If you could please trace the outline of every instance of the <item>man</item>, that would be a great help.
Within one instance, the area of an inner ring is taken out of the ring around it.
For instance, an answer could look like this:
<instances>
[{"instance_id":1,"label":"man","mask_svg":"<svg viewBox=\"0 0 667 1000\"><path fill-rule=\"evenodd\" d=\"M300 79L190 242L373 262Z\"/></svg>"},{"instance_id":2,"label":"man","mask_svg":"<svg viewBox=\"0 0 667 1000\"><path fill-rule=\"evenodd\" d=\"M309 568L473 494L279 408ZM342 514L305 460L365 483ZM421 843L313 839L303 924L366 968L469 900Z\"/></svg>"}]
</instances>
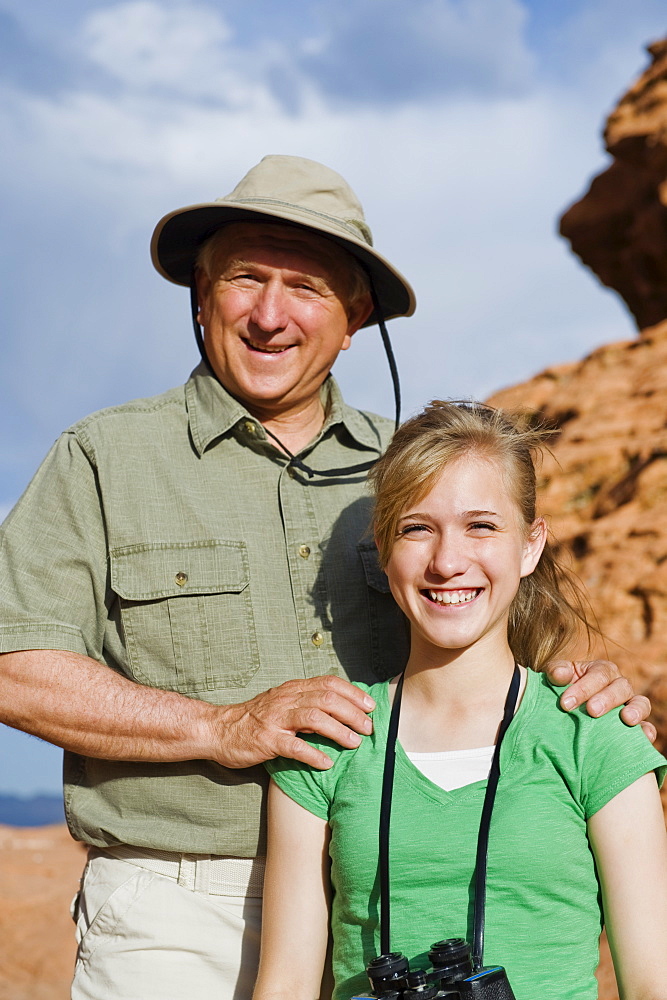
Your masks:
<instances>
[{"instance_id":1,"label":"man","mask_svg":"<svg viewBox=\"0 0 667 1000\"><path fill-rule=\"evenodd\" d=\"M246 997L255 974L261 891L263 760L282 754L322 767L323 757L297 737L299 731L318 732L350 748L371 730L372 702L344 678L370 680L400 671L406 656L405 634L367 532L369 503L363 473L384 448L393 429L387 420L347 408L328 373L337 355L380 309L386 318L413 313L414 296L406 280L373 248L361 207L342 177L309 159L265 157L226 199L173 212L159 223L153 239L153 259L160 273L181 284L196 282L195 308L203 328L204 359L184 387L92 415L71 428L57 443L3 528L0 700L3 721L65 747L65 805L72 834L92 846L76 913L80 947L72 994L76 998ZM605 684L604 665L574 690L575 702ZM628 698L627 684L617 679L601 708ZM636 700L625 712L646 715L645 700Z\"/></svg>"}]
</instances>

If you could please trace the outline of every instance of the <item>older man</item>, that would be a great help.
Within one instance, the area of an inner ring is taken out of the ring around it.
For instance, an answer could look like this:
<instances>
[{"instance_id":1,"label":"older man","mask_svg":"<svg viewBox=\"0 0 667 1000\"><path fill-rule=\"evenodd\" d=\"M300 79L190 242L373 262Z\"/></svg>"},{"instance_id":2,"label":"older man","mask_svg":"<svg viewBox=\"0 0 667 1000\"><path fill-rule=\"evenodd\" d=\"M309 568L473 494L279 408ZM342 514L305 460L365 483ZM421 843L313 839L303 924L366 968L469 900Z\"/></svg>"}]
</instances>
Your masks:
<instances>
[{"instance_id":1,"label":"older man","mask_svg":"<svg viewBox=\"0 0 667 1000\"><path fill-rule=\"evenodd\" d=\"M367 532L369 501L364 491L364 471L384 448L392 429L387 420L346 407L328 371L359 328L378 318L412 314L415 301L409 284L373 247L359 202L340 176L309 159L265 157L226 199L173 212L159 223L153 241L153 260L163 276L194 288L203 335L203 361L182 388L91 415L63 434L4 526L1 551L0 700L3 721L65 747L65 804L72 834L90 845L90 857L75 910L80 946L72 994L77 1000L246 996L255 972L262 875L262 761L283 754L322 767L322 757L296 736L299 731L318 732L352 748L370 731L372 702L344 678L368 680L397 673L406 658L406 638ZM603 669L581 682L575 701L606 683ZM627 685L616 680L605 705L627 699ZM637 700L627 712L645 716L645 703Z\"/></svg>"}]
</instances>

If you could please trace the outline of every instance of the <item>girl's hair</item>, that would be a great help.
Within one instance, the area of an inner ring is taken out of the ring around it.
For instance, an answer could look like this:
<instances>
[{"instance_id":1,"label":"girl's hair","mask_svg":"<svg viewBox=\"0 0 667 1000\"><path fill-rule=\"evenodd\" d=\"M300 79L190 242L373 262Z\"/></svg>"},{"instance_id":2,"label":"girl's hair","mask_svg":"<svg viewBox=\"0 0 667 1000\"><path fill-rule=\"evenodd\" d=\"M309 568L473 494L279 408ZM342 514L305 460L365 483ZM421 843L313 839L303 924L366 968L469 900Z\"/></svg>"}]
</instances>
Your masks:
<instances>
[{"instance_id":1,"label":"girl's hair","mask_svg":"<svg viewBox=\"0 0 667 1000\"><path fill-rule=\"evenodd\" d=\"M531 427L525 417L510 414L474 401L435 401L399 428L386 452L370 472L370 480L375 493L374 530L382 565L386 567L396 538L398 522L405 508L427 496L446 466L464 456L475 455L498 463L506 486L514 500L528 533L536 517L536 479L534 457L541 454L546 439L553 431ZM508 638L515 660L538 670L584 632L590 645L591 631L599 631L592 620L588 602L576 578L560 564L548 541L537 566L531 575L521 579L518 591L510 607Z\"/></svg>"}]
</instances>

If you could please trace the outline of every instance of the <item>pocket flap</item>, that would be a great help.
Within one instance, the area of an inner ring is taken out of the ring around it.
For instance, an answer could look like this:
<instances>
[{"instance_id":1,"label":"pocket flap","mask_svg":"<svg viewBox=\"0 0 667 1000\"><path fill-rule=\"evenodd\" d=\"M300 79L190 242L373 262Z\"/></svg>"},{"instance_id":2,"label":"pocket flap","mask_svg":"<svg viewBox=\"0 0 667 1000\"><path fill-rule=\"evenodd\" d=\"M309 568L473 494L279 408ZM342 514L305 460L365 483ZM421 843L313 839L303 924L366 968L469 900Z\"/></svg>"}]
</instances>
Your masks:
<instances>
[{"instance_id":1,"label":"pocket flap","mask_svg":"<svg viewBox=\"0 0 667 1000\"><path fill-rule=\"evenodd\" d=\"M111 587L122 598L133 601L145 601L191 594L240 593L249 585L249 569L245 543L215 539L198 542L138 544L110 550Z\"/></svg>"},{"instance_id":2,"label":"pocket flap","mask_svg":"<svg viewBox=\"0 0 667 1000\"><path fill-rule=\"evenodd\" d=\"M367 584L378 592L385 593L390 593L390 589L387 577L385 573L380 566L378 552L374 542L361 542L357 547L363 566Z\"/></svg>"}]
</instances>

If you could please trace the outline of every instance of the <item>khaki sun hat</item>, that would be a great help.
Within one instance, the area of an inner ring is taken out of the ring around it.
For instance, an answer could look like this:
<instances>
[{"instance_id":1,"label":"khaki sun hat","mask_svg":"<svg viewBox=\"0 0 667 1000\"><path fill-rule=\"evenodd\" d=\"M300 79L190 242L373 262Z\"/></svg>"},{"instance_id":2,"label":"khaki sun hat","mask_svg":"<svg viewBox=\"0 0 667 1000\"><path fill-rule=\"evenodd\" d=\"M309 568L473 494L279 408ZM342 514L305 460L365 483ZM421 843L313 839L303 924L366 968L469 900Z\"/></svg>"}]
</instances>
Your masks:
<instances>
[{"instance_id":1,"label":"khaki sun hat","mask_svg":"<svg viewBox=\"0 0 667 1000\"><path fill-rule=\"evenodd\" d=\"M351 188L339 174L324 165L305 158L283 155L268 155L250 170L230 194L214 201L185 207L165 215L157 225L151 241L152 262L160 274L176 284L190 286L194 264L200 245L221 226L229 222L264 221L268 218L278 219L313 230L338 244L358 259L371 277L383 317L411 316L416 304L413 290L401 273L373 248L371 231L366 222L361 205ZM377 321L371 316L365 326Z\"/></svg>"}]
</instances>

